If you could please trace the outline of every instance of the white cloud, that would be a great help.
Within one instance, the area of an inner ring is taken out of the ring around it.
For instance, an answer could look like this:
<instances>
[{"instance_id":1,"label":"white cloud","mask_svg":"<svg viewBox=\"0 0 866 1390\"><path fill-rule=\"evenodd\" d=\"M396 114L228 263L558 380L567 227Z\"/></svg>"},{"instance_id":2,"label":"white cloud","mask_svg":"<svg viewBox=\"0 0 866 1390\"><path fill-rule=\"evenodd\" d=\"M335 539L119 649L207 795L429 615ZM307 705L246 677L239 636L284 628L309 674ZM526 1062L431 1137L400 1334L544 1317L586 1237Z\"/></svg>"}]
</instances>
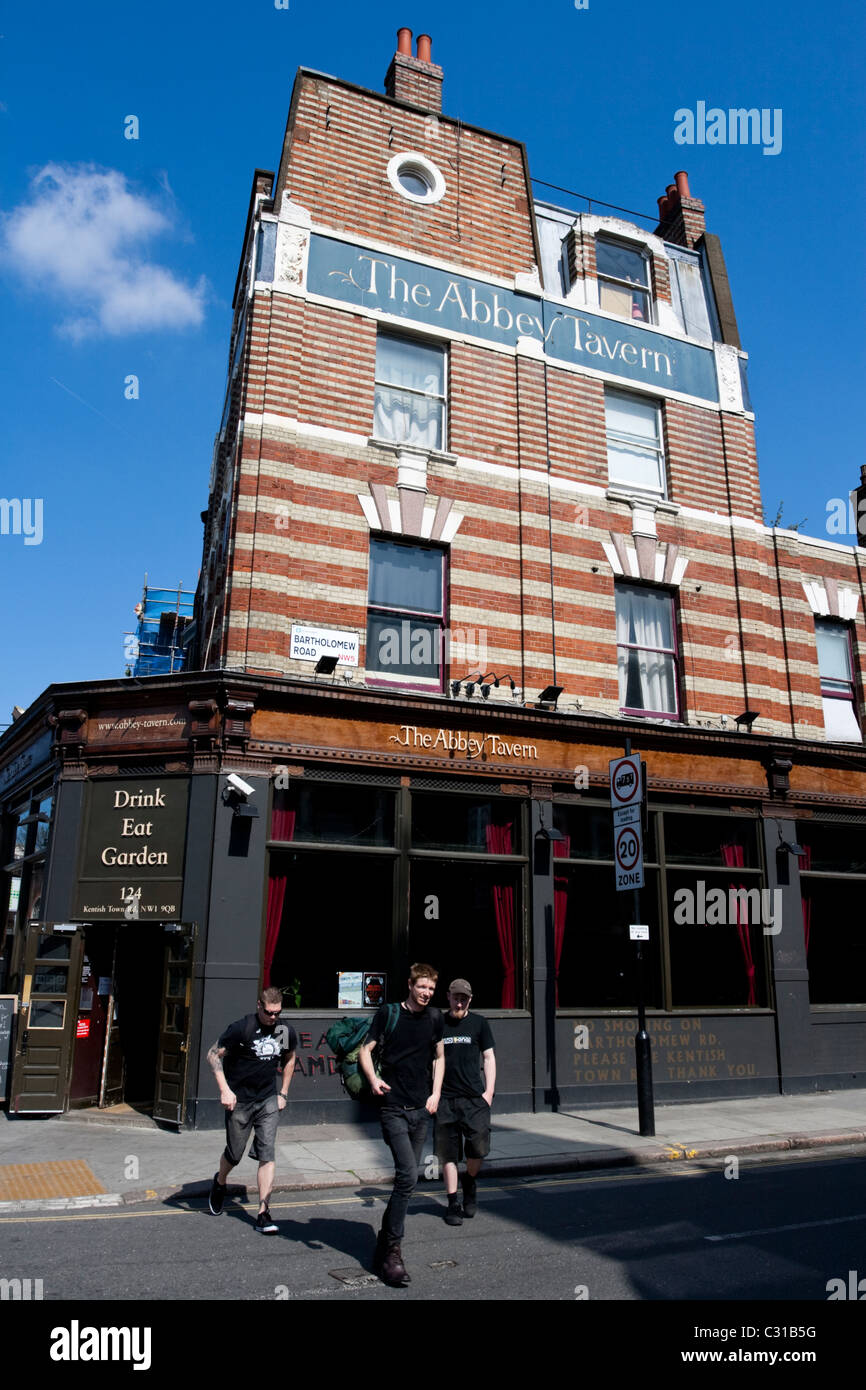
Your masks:
<instances>
[{"instance_id":1,"label":"white cloud","mask_svg":"<svg viewBox=\"0 0 866 1390\"><path fill-rule=\"evenodd\" d=\"M3 261L23 278L64 301L72 313L58 327L63 335L78 339L100 334L113 335L196 326L203 320L204 278L191 287L167 269L148 259L143 243L172 228L167 215L141 195L130 191L124 173L88 165L68 166L48 163L32 180L29 198L7 215L3 232Z\"/></svg>"}]
</instances>

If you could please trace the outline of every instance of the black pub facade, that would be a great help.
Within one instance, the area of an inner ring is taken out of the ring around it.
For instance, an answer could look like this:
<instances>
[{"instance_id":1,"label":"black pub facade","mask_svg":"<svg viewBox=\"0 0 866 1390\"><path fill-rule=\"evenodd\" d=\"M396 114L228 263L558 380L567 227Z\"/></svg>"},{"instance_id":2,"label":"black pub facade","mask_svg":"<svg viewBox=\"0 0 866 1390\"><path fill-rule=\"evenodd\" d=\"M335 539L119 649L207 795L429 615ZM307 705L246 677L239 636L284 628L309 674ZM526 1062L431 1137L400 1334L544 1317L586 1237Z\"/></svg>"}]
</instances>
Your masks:
<instances>
[{"instance_id":1,"label":"black pub facade","mask_svg":"<svg viewBox=\"0 0 866 1390\"><path fill-rule=\"evenodd\" d=\"M201 674L50 688L0 740L4 936L2 992L16 996L8 1105L13 1113L47 1113L124 1101L174 1125L218 1125L220 1109L205 1051L227 1022L251 1010L262 983L278 984L301 1046L290 1106L302 1119L348 1118L359 1111L344 1098L324 1036L332 1018L360 1009L338 1005L341 976L371 974L397 999L413 959L430 959L447 979L466 974L496 1031L502 1111L634 1101L635 959L629 936L633 896L616 891L607 763L623 751L620 721L527 708L491 708L345 688L315 679L283 681ZM657 1096L663 1100L855 1086L866 1061L866 1007L854 986L865 977L859 903L865 878L861 750L813 750L748 733L669 730L642 729L638 748L649 769L641 917L650 927L647 986Z\"/></svg>"}]
</instances>

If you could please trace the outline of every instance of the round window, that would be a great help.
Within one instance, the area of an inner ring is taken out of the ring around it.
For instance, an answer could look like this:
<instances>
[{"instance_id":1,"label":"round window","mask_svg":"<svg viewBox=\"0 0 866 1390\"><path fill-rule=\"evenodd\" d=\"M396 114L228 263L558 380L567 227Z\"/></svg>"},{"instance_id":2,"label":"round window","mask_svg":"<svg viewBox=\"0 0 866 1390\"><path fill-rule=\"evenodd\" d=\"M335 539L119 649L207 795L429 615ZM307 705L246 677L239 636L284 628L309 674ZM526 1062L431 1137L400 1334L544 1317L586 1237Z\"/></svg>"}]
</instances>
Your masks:
<instances>
[{"instance_id":1,"label":"round window","mask_svg":"<svg viewBox=\"0 0 866 1390\"><path fill-rule=\"evenodd\" d=\"M421 198L426 197L430 190L427 180L415 169L407 165L398 172L398 179L401 186L408 193Z\"/></svg>"},{"instance_id":2,"label":"round window","mask_svg":"<svg viewBox=\"0 0 866 1390\"><path fill-rule=\"evenodd\" d=\"M409 201L421 204L431 204L440 201L446 190L445 180L437 167L423 155L411 152L406 152L392 157L387 167L387 176L393 188Z\"/></svg>"}]
</instances>

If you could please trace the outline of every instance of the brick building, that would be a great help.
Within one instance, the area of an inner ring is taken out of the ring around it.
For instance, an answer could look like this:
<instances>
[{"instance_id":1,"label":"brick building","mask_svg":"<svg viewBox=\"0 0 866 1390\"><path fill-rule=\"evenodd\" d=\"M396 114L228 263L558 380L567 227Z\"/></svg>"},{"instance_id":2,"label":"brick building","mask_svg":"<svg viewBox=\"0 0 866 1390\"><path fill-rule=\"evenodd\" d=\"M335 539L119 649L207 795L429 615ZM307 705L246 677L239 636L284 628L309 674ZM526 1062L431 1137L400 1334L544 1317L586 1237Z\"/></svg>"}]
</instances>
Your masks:
<instances>
[{"instance_id":1,"label":"brick building","mask_svg":"<svg viewBox=\"0 0 866 1390\"><path fill-rule=\"evenodd\" d=\"M866 874L863 551L764 525L745 361L720 245L682 171L666 189L653 227L601 203L577 212L535 198L523 145L442 114L442 76L427 39L401 29L382 95L302 68L297 74L278 172L255 171L235 293L225 408L213 456L191 659L185 677L50 688L0 742L7 765L54 724L40 778L18 779L7 801L7 875L38 861L21 827L51 780L55 794L49 861L61 843L85 859L131 777L145 797L175 786L181 845L174 897L153 867L178 920L150 964L163 1018L152 1064L168 1095L171 1015L190 1069L170 1105L202 1125L219 1118L202 1052L223 1021L245 1010L260 979L281 985L303 1040L295 1108L318 1118L342 1104L322 1035L337 1006L337 971L385 973L395 998L414 958L472 979L478 1005L495 1020L503 1107L633 1100L633 894L616 891L607 766L628 740L647 765L648 806L640 916L650 927L646 977L657 1094L671 1098L851 1085L866 1061L866 954L859 897ZM118 874L47 869L46 909L10 914L10 942L63 920L88 950L115 921L112 951L166 914L146 891L119 927ZM81 886L112 881L115 903L101 918ZM23 944L8 960L14 988L27 976ZM247 799L225 787L228 770L254 788Z\"/></svg>"}]
</instances>

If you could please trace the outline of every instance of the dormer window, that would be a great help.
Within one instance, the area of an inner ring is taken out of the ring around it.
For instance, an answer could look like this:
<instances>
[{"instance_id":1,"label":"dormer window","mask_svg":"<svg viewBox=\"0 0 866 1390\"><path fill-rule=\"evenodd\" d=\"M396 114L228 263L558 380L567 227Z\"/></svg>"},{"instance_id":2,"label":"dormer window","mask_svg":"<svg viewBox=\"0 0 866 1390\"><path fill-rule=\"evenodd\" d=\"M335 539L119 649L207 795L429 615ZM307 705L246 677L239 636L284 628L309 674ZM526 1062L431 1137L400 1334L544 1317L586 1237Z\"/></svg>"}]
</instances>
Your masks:
<instances>
[{"instance_id":1,"label":"dormer window","mask_svg":"<svg viewBox=\"0 0 866 1390\"><path fill-rule=\"evenodd\" d=\"M649 270L647 258L641 251L622 243L598 237L596 241L596 257L600 308L620 317L645 322L651 322L649 287Z\"/></svg>"}]
</instances>

